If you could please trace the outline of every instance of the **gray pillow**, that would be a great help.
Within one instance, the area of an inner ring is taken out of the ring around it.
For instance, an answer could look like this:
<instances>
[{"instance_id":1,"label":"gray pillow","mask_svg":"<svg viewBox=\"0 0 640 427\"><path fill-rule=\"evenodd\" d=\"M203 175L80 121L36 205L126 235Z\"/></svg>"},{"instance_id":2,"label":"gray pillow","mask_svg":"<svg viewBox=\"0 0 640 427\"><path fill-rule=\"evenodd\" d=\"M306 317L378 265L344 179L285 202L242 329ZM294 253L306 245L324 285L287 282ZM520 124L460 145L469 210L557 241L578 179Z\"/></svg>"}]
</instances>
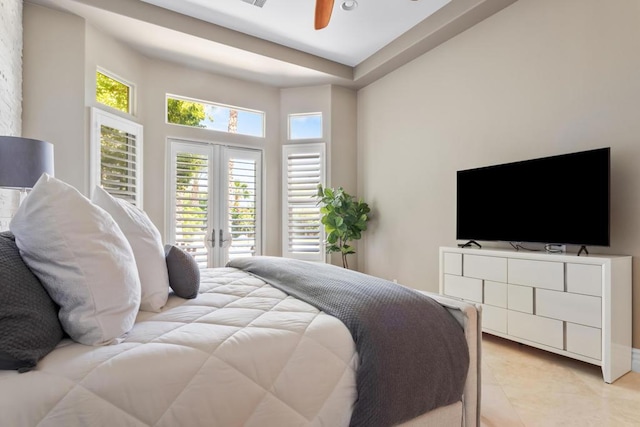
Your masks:
<instances>
[{"instance_id":1,"label":"gray pillow","mask_svg":"<svg viewBox=\"0 0 640 427\"><path fill-rule=\"evenodd\" d=\"M0 370L18 370L22 372L27 371L34 367L40 359L53 350L63 337L63 331L58 316L58 308L40 282L23 261L17 248L13 234L9 231L0 233Z\"/></svg>"},{"instance_id":2,"label":"gray pillow","mask_svg":"<svg viewBox=\"0 0 640 427\"><path fill-rule=\"evenodd\" d=\"M170 286L176 295L183 298L190 299L196 298L198 294L200 283L200 270L198 264L192 256L183 250L173 245L165 245L165 254Z\"/></svg>"}]
</instances>

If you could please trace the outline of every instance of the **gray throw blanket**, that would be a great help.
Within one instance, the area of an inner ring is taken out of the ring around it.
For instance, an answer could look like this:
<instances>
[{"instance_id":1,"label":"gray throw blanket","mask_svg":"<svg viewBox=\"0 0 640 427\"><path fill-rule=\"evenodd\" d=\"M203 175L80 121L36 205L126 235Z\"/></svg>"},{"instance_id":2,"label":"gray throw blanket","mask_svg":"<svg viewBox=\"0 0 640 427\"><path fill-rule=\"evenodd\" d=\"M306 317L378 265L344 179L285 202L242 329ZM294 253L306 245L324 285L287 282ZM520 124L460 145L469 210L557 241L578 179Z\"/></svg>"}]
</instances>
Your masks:
<instances>
[{"instance_id":1,"label":"gray throw blanket","mask_svg":"<svg viewBox=\"0 0 640 427\"><path fill-rule=\"evenodd\" d=\"M354 407L350 425L362 427L393 426L435 409L461 400L469 364L468 349L462 328L447 310L434 300L418 292L382 279L330 265L272 257L254 257L233 260L227 265L255 275L275 287L341 320L351 332L359 355L360 364L356 374L357 400Z\"/></svg>"}]
</instances>

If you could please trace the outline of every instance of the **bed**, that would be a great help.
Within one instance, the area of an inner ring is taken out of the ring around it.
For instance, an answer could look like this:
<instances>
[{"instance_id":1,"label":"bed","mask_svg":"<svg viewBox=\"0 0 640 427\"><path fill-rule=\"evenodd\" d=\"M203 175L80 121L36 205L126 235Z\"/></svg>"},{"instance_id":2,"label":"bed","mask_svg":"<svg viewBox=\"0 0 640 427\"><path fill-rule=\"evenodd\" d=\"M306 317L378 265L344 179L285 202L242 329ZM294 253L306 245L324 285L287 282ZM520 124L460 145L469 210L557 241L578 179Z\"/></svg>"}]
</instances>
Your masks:
<instances>
[{"instance_id":1,"label":"bed","mask_svg":"<svg viewBox=\"0 0 640 427\"><path fill-rule=\"evenodd\" d=\"M69 185L44 174L11 220L11 232L0 235L0 426L132 426L218 426L278 426L479 426L480 309L470 304L431 294L427 295L381 279L329 265L269 257L238 258L222 268L200 270L192 256L170 244L163 247L159 232L142 210L97 188L91 201Z\"/></svg>"},{"instance_id":2,"label":"bed","mask_svg":"<svg viewBox=\"0 0 640 427\"><path fill-rule=\"evenodd\" d=\"M89 426L112 425L125 426L253 426L348 426L356 394L355 379L359 363L353 340L349 332L339 320L237 268L205 269L201 275L200 296L189 301L172 295L160 313L139 312L135 325L124 341L117 345L91 347L65 339L37 365L37 369L22 374L12 371L0 371L0 426ZM479 426L479 364L480 352L477 307L462 302L430 294L456 317L463 328L470 355L469 370L462 399L451 405L442 407L402 424L406 426Z\"/></svg>"}]
</instances>

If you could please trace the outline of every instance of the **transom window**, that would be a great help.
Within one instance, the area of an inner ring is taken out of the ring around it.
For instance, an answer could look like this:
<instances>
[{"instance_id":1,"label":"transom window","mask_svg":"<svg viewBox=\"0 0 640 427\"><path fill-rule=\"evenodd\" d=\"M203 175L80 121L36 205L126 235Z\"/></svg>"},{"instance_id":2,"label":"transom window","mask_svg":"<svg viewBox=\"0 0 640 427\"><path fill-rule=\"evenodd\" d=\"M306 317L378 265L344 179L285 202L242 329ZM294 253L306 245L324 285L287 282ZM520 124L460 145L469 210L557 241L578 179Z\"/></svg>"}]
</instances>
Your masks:
<instances>
[{"instance_id":1,"label":"transom window","mask_svg":"<svg viewBox=\"0 0 640 427\"><path fill-rule=\"evenodd\" d=\"M171 95L167 95L167 123L172 124L203 128L217 131L251 136L260 137L265 137L265 113L260 111L225 105Z\"/></svg>"},{"instance_id":2,"label":"transom window","mask_svg":"<svg viewBox=\"0 0 640 427\"><path fill-rule=\"evenodd\" d=\"M322 113L303 113L301 114L290 114L288 117L289 140L316 139L320 139L323 137L322 124Z\"/></svg>"},{"instance_id":3,"label":"transom window","mask_svg":"<svg viewBox=\"0 0 640 427\"><path fill-rule=\"evenodd\" d=\"M98 70L96 73L96 101L100 103L129 114L133 112L131 107L132 101L132 85L128 84L121 80L103 71Z\"/></svg>"}]
</instances>

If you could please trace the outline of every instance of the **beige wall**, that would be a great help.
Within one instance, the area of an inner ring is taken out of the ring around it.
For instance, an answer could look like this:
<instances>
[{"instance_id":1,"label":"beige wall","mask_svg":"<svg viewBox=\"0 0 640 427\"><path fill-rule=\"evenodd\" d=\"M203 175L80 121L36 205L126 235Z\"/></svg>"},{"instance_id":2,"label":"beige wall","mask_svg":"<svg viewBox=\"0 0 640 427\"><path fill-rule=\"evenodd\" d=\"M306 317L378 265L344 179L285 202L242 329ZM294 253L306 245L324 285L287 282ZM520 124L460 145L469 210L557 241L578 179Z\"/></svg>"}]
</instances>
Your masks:
<instances>
[{"instance_id":1,"label":"beige wall","mask_svg":"<svg viewBox=\"0 0 640 427\"><path fill-rule=\"evenodd\" d=\"M358 197L357 184L357 132L356 128L357 116L357 95L355 91L341 87L331 86L331 109L330 113L331 127L331 149L329 153L332 187L343 187L348 194ZM348 256L349 268L360 270L359 262L360 242L355 242L356 254ZM341 254L334 253L331 260L333 264L342 265Z\"/></svg>"},{"instance_id":2,"label":"beige wall","mask_svg":"<svg viewBox=\"0 0 640 427\"><path fill-rule=\"evenodd\" d=\"M611 202L611 248L591 248L593 252L634 255L634 348L640 348L640 254L640 38L640 3L636 0L521 0L502 11L382 79L358 92L359 183L361 192L373 205L377 217L374 227L366 237L366 253L362 260L367 273L398 280L415 288L438 291L438 246L455 245L455 172L461 169L608 146L612 147Z\"/></svg>"},{"instance_id":3,"label":"beige wall","mask_svg":"<svg viewBox=\"0 0 640 427\"><path fill-rule=\"evenodd\" d=\"M23 136L51 142L54 146L55 175L84 192L88 176L86 167L78 167L86 164L88 157L88 146L85 142L85 109L84 104L85 82L84 68L85 54L85 24L83 19L29 3L25 3L23 25L24 29L23 68Z\"/></svg>"}]
</instances>

